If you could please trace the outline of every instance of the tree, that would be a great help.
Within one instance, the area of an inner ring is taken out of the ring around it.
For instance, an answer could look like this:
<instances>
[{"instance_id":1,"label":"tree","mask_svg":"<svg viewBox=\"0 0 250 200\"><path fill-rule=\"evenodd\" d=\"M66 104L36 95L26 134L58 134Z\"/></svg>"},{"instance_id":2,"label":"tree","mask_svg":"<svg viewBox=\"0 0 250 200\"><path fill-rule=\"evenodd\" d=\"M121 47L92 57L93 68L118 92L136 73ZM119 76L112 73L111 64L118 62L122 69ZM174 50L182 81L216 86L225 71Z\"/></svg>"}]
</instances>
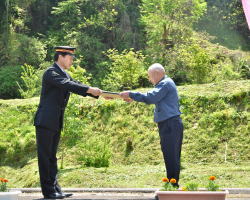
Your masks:
<instances>
[{"instance_id":1,"label":"tree","mask_svg":"<svg viewBox=\"0 0 250 200\"><path fill-rule=\"evenodd\" d=\"M249 40L250 42L249 36L249 32L243 10L242 5L240 0L216 0L218 1L211 0L207 0L207 13L200 21L197 27L198 30L205 31L211 35L216 37L212 41L215 43L219 43L231 49L241 49L245 50L250 49Z\"/></svg>"},{"instance_id":2,"label":"tree","mask_svg":"<svg viewBox=\"0 0 250 200\"><path fill-rule=\"evenodd\" d=\"M87 68L90 69L94 67L102 58L101 52L106 50L106 45L111 43L113 35L109 33L114 29L115 15L116 17L117 13L115 9L118 0L98 0L94 1L86 0L70 0L66 1L58 2L58 6L53 8L52 14L54 15L54 19L53 30L49 32L50 38L49 45L54 46L55 44L59 44L67 42L67 44L77 46L78 54L80 56L84 56L84 62L83 59L81 65L88 63Z\"/></svg>"},{"instance_id":3,"label":"tree","mask_svg":"<svg viewBox=\"0 0 250 200\"><path fill-rule=\"evenodd\" d=\"M115 48L122 52L125 49L135 48L137 50L144 47L145 40L144 42L143 28L139 21L140 14L139 7L141 3L137 0L98 0L94 1L88 0L69 0L60 2L54 7L52 12L54 21L50 31L48 33L49 37L48 46L53 46L56 44L61 44L66 41L69 44L77 46L77 54L83 57L79 66L86 66L87 70L95 74L97 73L97 65L106 59L102 52L104 52L110 49Z\"/></svg>"},{"instance_id":4,"label":"tree","mask_svg":"<svg viewBox=\"0 0 250 200\"><path fill-rule=\"evenodd\" d=\"M140 12L141 0L120 0L119 5L117 9L118 14L117 17L117 21L115 25L114 32L115 37L114 38L113 46L109 48L115 48L121 51L125 49L129 49L132 48L136 50L140 50L144 49L146 41L144 30L144 27L142 23L140 23Z\"/></svg>"},{"instance_id":5,"label":"tree","mask_svg":"<svg viewBox=\"0 0 250 200\"><path fill-rule=\"evenodd\" d=\"M1 28L0 29L0 54L1 58L0 65L7 65L12 62L11 61L13 57L12 50L10 49L13 49L18 48L14 45L16 44L16 40L18 36L16 34L20 35L21 34L27 34L28 32L28 28L25 24L26 21L28 17L28 13L27 10L28 8L34 0L17 0L13 1L7 0L3 0L0 4L0 9L2 17L0 19ZM14 65L18 64L20 63L14 63Z\"/></svg>"},{"instance_id":6,"label":"tree","mask_svg":"<svg viewBox=\"0 0 250 200\"><path fill-rule=\"evenodd\" d=\"M147 38L147 44L148 54L152 55L153 60L157 60L164 64L166 52L175 45L183 42L191 36L192 32L192 27L195 22L202 16L206 9L206 2L203 0L174 0L142 0L141 12L142 16L141 19L144 24L146 28Z\"/></svg>"}]
</instances>

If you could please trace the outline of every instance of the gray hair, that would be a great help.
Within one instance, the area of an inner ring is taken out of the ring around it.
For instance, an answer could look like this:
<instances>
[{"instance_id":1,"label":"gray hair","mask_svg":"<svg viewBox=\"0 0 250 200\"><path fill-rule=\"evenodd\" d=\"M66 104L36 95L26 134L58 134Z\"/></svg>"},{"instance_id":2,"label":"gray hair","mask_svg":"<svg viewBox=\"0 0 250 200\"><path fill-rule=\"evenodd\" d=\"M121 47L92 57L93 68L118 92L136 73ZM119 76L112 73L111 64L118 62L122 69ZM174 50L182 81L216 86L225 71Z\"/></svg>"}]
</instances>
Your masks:
<instances>
[{"instance_id":1,"label":"gray hair","mask_svg":"<svg viewBox=\"0 0 250 200\"><path fill-rule=\"evenodd\" d=\"M148 71L153 71L163 73L165 73L165 69L164 68L161 64L157 63L155 63L151 65L148 69Z\"/></svg>"}]
</instances>

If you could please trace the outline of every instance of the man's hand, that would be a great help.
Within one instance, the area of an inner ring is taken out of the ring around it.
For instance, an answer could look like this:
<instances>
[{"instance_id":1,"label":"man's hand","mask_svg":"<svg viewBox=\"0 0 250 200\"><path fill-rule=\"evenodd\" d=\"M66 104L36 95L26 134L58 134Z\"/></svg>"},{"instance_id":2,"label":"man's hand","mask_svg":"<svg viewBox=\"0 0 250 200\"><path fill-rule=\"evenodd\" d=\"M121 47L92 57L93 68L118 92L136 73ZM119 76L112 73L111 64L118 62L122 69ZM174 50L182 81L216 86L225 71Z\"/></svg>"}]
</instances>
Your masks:
<instances>
[{"instance_id":1,"label":"man's hand","mask_svg":"<svg viewBox=\"0 0 250 200\"><path fill-rule=\"evenodd\" d=\"M120 97L124 99L123 100L129 103L133 101L134 100L129 97L129 95L130 91L125 91L123 92L122 92L118 95L122 96Z\"/></svg>"},{"instance_id":2,"label":"man's hand","mask_svg":"<svg viewBox=\"0 0 250 200\"><path fill-rule=\"evenodd\" d=\"M129 95L130 91L123 91L125 92L121 92L119 95L125 100L125 99L129 99L130 98Z\"/></svg>"},{"instance_id":3,"label":"man's hand","mask_svg":"<svg viewBox=\"0 0 250 200\"><path fill-rule=\"evenodd\" d=\"M87 93L92 94L94 96L100 96L102 94L102 90L98 88L94 87L89 87L89 90L88 88Z\"/></svg>"},{"instance_id":4,"label":"man's hand","mask_svg":"<svg viewBox=\"0 0 250 200\"><path fill-rule=\"evenodd\" d=\"M129 103L133 102L133 99L129 98L125 98L127 99L122 99L125 101Z\"/></svg>"}]
</instances>

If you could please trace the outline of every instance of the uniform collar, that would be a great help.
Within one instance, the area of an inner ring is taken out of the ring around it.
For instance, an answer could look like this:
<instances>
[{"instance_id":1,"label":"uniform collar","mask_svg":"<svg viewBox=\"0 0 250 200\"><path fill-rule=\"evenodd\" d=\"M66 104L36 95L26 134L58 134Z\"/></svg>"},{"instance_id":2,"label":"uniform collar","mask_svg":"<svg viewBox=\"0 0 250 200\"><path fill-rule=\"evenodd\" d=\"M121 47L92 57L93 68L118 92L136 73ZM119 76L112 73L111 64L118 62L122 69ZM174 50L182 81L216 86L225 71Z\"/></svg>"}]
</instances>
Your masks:
<instances>
[{"instance_id":1,"label":"uniform collar","mask_svg":"<svg viewBox=\"0 0 250 200\"><path fill-rule=\"evenodd\" d=\"M55 63L63 73L67 73L66 72L57 62Z\"/></svg>"}]
</instances>

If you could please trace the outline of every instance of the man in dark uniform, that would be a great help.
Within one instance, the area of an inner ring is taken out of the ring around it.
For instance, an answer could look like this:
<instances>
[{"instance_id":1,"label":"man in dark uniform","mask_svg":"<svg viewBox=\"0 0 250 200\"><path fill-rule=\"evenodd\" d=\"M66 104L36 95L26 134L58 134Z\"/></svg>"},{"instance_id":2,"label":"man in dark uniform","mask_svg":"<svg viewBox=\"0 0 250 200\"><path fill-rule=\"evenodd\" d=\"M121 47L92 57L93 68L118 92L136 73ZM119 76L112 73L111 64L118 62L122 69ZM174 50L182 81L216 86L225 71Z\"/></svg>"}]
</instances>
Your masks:
<instances>
[{"instance_id":1,"label":"man in dark uniform","mask_svg":"<svg viewBox=\"0 0 250 200\"><path fill-rule=\"evenodd\" d=\"M56 155L61 132L63 125L64 111L68 101L71 92L85 97L89 96L97 98L101 95L102 91L98 88L91 87L83 84L71 78L65 70L69 69L71 66L73 61L75 48L67 46L55 47L55 54L54 59L55 63L44 72L42 83L42 87L39 106L35 116L34 123L36 130L38 161L41 188L44 198L53 199L62 199L70 196L73 194L67 194L62 192L57 180L57 159Z\"/></svg>"}]
</instances>

